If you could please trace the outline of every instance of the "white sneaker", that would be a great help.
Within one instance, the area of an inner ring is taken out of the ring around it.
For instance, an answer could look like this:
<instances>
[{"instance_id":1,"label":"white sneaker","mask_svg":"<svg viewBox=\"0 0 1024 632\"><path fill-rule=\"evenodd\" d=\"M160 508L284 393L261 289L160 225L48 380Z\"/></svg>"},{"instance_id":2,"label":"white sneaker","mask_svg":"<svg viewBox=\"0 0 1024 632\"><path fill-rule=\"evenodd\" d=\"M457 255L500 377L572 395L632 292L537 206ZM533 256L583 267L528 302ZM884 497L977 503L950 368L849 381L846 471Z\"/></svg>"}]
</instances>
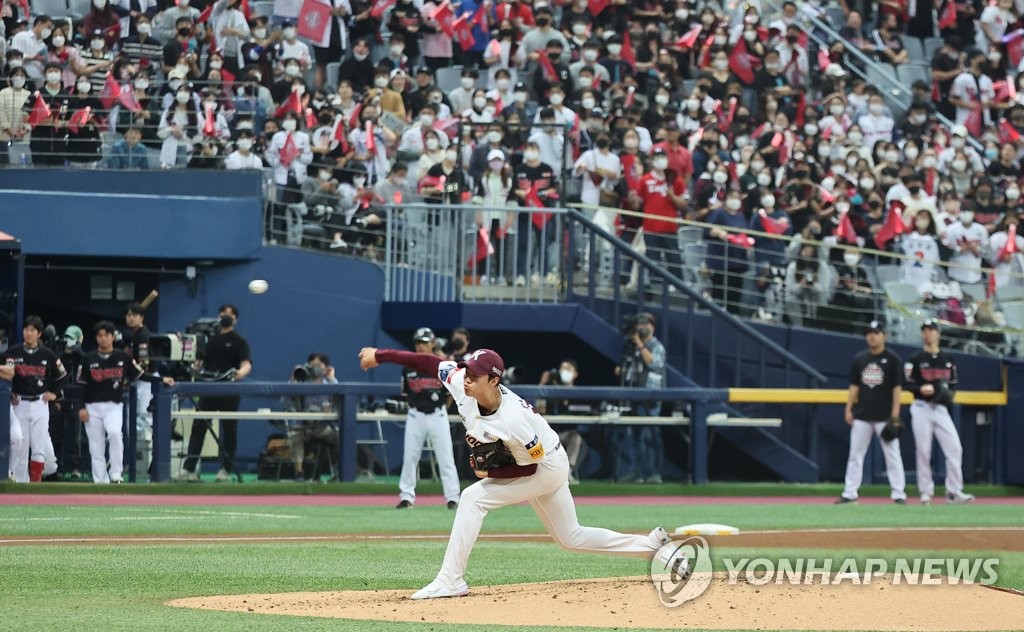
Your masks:
<instances>
[{"instance_id":1,"label":"white sneaker","mask_svg":"<svg viewBox=\"0 0 1024 632\"><path fill-rule=\"evenodd\" d=\"M488 276L482 275L479 279L479 285L482 286L487 286L491 285L491 280Z\"/></svg>"},{"instance_id":2,"label":"white sneaker","mask_svg":"<svg viewBox=\"0 0 1024 632\"><path fill-rule=\"evenodd\" d=\"M230 476L226 469L220 468L216 475L215 480L218 482L226 482L230 480Z\"/></svg>"},{"instance_id":3,"label":"white sneaker","mask_svg":"<svg viewBox=\"0 0 1024 632\"><path fill-rule=\"evenodd\" d=\"M454 589L448 588L435 579L435 580L420 590L411 595L410 599L416 600L466 596L469 592L468 585L463 581L459 586Z\"/></svg>"},{"instance_id":4,"label":"white sneaker","mask_svg":"<svg viewBox=\"0 0 1024 632\"><path fill-rule=\"evenodd\" d=\"M947 504L963 504L970 503L976 499L975 495L960 492L962 493L956 494L947 494Z\"/></svg>"},{"instance_id":5,"label":"white sneaker","mask_svg":"<svg viewBox=\"0 0 1024 632\"><path fill-rule=\"evenodd\" d=\"M522 287L526 285L526 279L524 275L519 275L515 278L514 285L517 287Z\"/></svg>"},{"instance_id":6,"label":"white sneaker","mask_svg":"<svg viewBox=\"0 0 1024 632\"><path fill-rule=\"evenodd\" d=\"M560 281L558 274L554 272L550 272L545 275L544 282L547 285L551 286L555 286L559 285Z\"/></svg>"},{"instance_id":7,"label":"white sneaker","mask_svg":"<svg viewBox=\"0 0 1024 632\"><path fill-rule=\"evenodd\" d=\"M189 471L185 469L181 469L173 478L174 481L185 482L199 482L199 477L195 472Z\"/></svg>"},{"instance_id":8,"label":"white sneaker","mask_svg":"<svg viewBox=\"0 0 1024 632\"><path fill-rule=\"evenodd\" d=\"M660 526L650 532L649 537L652 547L659 549L672 541L666 530Z\"/></svg>"},{"instance_id":9,"label":"white sneaker","mask_svg":"<svg viewBox=\"0 0 1024 632\"><path fill-rule=\"evenodd\" d=\"M931 496L925 495L921 495L920 500L921 504L926 506L931 505L931 500L932 500Z\"/></svg>"},{"instance_id":10,"label":"white sneaker","mask_svg":"<svg viewBox=\"0 0 1024 632\"><path fill-rule=\"evenodd\" d=\"M539 285L541 281L541 277L540 277L539 273L533 273L530 278L531 284L534 285Z\"/></svg>"}]
</instances>

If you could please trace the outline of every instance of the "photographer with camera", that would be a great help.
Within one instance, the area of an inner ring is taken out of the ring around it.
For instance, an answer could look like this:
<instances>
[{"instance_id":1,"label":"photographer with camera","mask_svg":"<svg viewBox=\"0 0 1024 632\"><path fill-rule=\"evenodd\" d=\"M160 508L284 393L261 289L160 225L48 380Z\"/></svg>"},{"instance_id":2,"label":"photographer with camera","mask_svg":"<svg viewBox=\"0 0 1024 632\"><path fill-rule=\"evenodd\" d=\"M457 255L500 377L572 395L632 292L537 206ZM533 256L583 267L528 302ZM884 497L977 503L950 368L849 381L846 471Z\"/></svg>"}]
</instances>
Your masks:
<instances>
[{"instance_id":1,"label":"photographer with camera","mask_svg":"<svg viewBox=\"0 0 1024 632\"><path fill-rule=\"evenodd\" d=\"M569 484L578 484L578 465L587 448L578 429L566 430L558 432L559 439L566 451L570 467ZM573 359L564 359L557 368L553 368L543 373L538 385L564 386L571 387L579 377L578 364ZM547 399L537 401L536 408L542 414L553 415L590 414L592 409L587 401L576 404L568 400Z\"/></svg>"},{"instance_id":2,"label":"photographer with camera","mask_svg":"<svg viewBox=\"0 0 1024 632\"><path fill-rule=\"evenodd\" d=\"M204 372L216 375L218 379L240 381L251 373L252 367L249 343L234 329L238 319L238 310L234 305L226 304L219 307L219 334L210 337L206 345L202 368ZM195 419L192 426L186 459L181 470L174 479L181 481L199 481L196 469L207 431L211 429L210 419ZM234 460L237 441L237 420L220 420L221 435L219 440L221 467L216 476L216 481L228 481L230 471L235 471ZM197 409L203 411L238 411L240 398L236 396L199 397Z\"/></svg>"},{"instance_id":3,"label":"photographer with camera","mask_svg":"<svg viewBox=\"0 0 1024 632\"><path fill-rule=\"evenodd\" d=\"M459 480L454 458L451 430L446 407L447 394L436 374L422 374L415 369L406 367L402 372L402 391L408 406L405 428L403 465L399 482L400 500L395 508L402 509L411 508L415 501L415 487L424 445L428 437L435 452L444 493L449 509L457 509L460 492ZM435 336L430 328L422 327L414 333L414 348L417 353L434 354Z\"/></svg>"},{"instance_id":4,"label":"photographer with camera","mask_svg":"<svg viewBox=\"0 0 1024 632\"><path fill-rule=\"evenodd\" d=\"M664 385L664 375L666 360L666 351L662 343L654 336L656 320L650 312L645 312L627 321L623 331L625 340L622 363L616 370L621 386L654 389L661 389ZM615 470L615 482L639 482L660 483L664 457L660 426L639 426L623 425L617 429L615 445L619 447ZM660 414L661 402L634 402L629 403L633 416L655 417Z\"/></svg>"},{"instance_id":5,"label":"photographer with camera","mask_svg":"<svg viewBox=\"0 0 1024 632\"><path fill-rule=\"evenodd\" d=\"M294 477L296 482L303 482L305 478L303 468L305 457L305 442L309 440L321 441L336 449L340 438L337 428L327 421L316 420L314 421L294 421L289 423L288 432L290 451L294 467ZM296 383L325 384L337 384L335 370L326 354L315 352L308 356L306 364L297 366L293 369L291 382ZM294 398L288 411L315 412L331 412L333 408L333 397L329 395L308 395Z\"/></svg>"}]
</instances>

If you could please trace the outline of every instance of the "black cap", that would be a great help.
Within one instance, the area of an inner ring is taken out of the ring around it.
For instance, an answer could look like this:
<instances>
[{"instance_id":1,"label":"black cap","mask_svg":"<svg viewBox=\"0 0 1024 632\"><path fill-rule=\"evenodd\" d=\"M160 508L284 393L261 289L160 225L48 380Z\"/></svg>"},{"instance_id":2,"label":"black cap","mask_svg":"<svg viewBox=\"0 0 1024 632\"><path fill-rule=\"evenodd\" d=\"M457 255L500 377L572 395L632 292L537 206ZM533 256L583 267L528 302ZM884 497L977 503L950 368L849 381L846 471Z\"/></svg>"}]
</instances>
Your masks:
<instances>
[{"instance_id":1,"label":"black cap","mask_svg":"<svg viewBox=\"0 0 1024 632\"><path fill-rule=\"evenodd\" d=\"M876 332L881 333L885 333L885 327L883 322L879 320L871 320L866 326L865 333L871 333Z\"/></svg>"},{"instance_id":2,"label":"black cap","mask_svg":"<svg viewBox=\"0 0 1024 632\"><path fill-rule=\"evenodd\" d=\"M417 329L414 335L414 342L434 342L435 338L433 331L429 328L425 327L420 327L422 328Z\"/></svg>"},{"instance_id":3,"label":"black cap","mask_svg":"<svg viewBox=\"0 0 1024 632\"><path fill-rule=\"evenodd\" d=\"M145 308L143 308L141 304L137 302L133 302L126 305L125 313L128 314L143 315L145 312Z\"/></svg>"},{"instance_id":4,"label":"black cap","mask_svg":"<svg viewBox=\"0 0 1024 632\"><path fill-rule=\"evenodd\" d=\"M939 330L939 324L938 320L933 318L929 318L924 321L921 325L921 330L928 329L932 329Z\"/></svg>"},{"instance_id":5,"label":"black cap","mask_svg":"<svg viewBox=\"0 0 1024 632\"><path fill-rule=\"evenodd\" d=\"M520 81L516 83L514 87L514 91L528 91L528 89L525 83Z\"/></svg>"},{"instance_id":6,"label":"black cap","mask_svg":"<svg viewBox=\"0 0 1024 632\"><path fill-rule=\"evenodd\" d=\"M425 66L420 66L416 71L416 75L423 74L433 76L433 72L429 67Z\"/></svg>"}]
</instances>

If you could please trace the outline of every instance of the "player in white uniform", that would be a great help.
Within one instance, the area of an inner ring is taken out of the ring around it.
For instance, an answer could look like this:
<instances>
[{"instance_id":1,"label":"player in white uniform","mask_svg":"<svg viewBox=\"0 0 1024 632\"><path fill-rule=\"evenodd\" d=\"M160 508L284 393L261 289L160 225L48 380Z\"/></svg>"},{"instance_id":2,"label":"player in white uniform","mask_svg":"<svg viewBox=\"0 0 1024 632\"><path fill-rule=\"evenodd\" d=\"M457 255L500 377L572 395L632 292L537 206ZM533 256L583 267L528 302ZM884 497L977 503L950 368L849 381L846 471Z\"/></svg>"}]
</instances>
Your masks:
<instances>
[{"instance_id":1,"label":"player in white uniform","mask_svg":"<svg viewBox=\"0 0 1024 632\"><path fill-rule=\"evenodd\" d=\"M20 423L19 424L14 406L10 404L9 430L9 467L8 478L14 481L14 458L19 454L23 439L24 439ZM6 365L0 365L0 379L11 380L14 375L14 367Z\"/></svg>"},{"instance_id":2,"label":"player in white uniform","mask_svg":"<svg viewBox=\"0 0 1024 632\"><path fill-rule=\"evenodd\" d=\"M685 568L686 561L683 552L665 546L672 541L660 526L647 535L632 535L579 525L568 483L570 465L556 433L530 404L499 383L505 367L502 358L492 350L482 349L470 353L459 363L443 360L431 354L421 354L365 347L359 353L361 368L367 370L385 362L392 362L424 372L434 370L455 401L466 429L466 441L473 446L501 441L510 453L515 462L481 471L474 467L480 480L463 491L442 566L434 581L412 595L412 599L464 596L470 591L463 577L468 560L487 513L492 510L526 501L532 506L548 532L564 550L652 558L657 554L669 569Z\"/></svg>"},{"instance_id":3,"label":"player in white uniform","mask_svg":"<svg viewBox=\"0 0 1024 632\"><path fill-rule=\"evenodd\" d=\"M922 504L929 505L934 494L934 481L932 477L931 462L933 438L938 441L946 460L946 475L945 482L948 504L961 504L973 501L975 496L963 492L962 455L963 451L961 442L947 408L952 403L954 390L958 381L956 365L953 358L939 349L940 332L937 321L928 318L921 326L923 350L912 357L904 366L906 388L914 394L915 398L910 408L913 434L916 446L917 480Z\"/></svg>"}]
</instances>

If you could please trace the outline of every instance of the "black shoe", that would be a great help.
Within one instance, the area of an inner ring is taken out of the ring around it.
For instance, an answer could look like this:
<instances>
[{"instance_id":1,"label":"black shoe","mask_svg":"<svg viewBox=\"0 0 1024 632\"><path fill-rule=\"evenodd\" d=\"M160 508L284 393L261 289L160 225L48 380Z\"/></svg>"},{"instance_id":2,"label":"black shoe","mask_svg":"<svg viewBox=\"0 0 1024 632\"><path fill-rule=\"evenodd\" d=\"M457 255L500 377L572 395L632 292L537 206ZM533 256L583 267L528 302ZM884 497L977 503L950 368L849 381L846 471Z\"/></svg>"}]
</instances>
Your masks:
<instances>
[{"instance_id":1,"label":"black shoe","mask_svg":"<svg viewBox=\"0 0 1024 632\"><path fill-rule=\"evenodd\" d=\"M842 496L837 500L833 503L837 505L848 504L856 504L858 503L857 499L850 499Z\"/></svg>"},{"instance_id":2,"label":"black shoe","mask_svg":"<svg viewBox=\"0 0 1024 632\"><path fill-rule=\"evenodd\" d=\"M456 510L459 504L455 501L448 501L447 504L447 508L450 510Z\"/></svg>"},{"instance_id":3,"label":"black shoe","mask_svg":"<svg viewBox=\"0 0 1024 632\"><path fill-rule=\"evenodd\" d=\"M894 499L894 503L898 505L906 505L906 499L899 498L901 499Z\"/></svg>"},{"instance_id":4,"label":"black shoe","mask_svg":"<svg viewBox=\"0 0 1024 632\"><path fill-rule=\"evenodd\" d=\"M412 508L413 505L410 501L406 500L402 500L396 505L396 509L405 509Z\"/></svg>"},{"instance_id":5,"label":"black shoe","mask_svg":"<svg viewBox=\"0 0 1024 632\"><path fill-rule=\"evenodd\" d=\"M43 476L42 479L43 482L58 482L62 479L58 472L53 473L48 475Z\"/></svg>"}]
</instances>

